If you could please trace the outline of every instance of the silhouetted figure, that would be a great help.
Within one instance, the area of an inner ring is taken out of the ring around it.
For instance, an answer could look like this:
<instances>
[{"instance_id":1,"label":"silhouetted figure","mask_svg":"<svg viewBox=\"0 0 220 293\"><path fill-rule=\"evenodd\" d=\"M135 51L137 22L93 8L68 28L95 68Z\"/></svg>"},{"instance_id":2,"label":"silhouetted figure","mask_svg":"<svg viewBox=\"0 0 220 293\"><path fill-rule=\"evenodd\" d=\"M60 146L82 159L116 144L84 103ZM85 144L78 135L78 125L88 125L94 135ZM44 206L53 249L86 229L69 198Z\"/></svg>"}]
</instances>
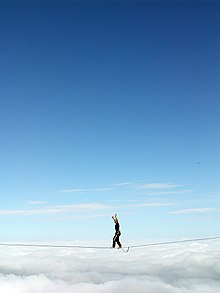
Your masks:
<instances>
[{"instance_id":1,"label":"silhouetted figure","mask_svg":"<svg viewBox=\"0 0 220 293\"><path fill-rule=\"evenodd\" d=\"M121 237L120 226L117 218L117 214L114 215L116 216L112 216L112 218L115 224L115 234L113 238L113 243L112 247L115 248L115 244L117 243L120 249L122 246L119 240L120 235Z\"/></svg>"}]
</instances>

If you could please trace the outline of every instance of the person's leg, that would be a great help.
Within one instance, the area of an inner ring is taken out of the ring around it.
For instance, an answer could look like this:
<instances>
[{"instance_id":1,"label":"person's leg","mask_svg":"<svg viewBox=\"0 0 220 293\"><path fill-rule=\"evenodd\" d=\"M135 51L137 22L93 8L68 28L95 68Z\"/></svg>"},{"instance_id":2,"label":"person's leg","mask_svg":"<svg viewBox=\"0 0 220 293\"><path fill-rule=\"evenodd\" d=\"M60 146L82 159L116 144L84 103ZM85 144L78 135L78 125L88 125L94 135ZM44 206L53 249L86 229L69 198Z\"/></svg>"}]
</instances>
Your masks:
<instances>
[{"instance_id":1,"label":"person's leg","mask_svg":"<svg viewBox=\"0 0 220 293\"><path fill-rule=\"evenodd\" d=\"M113 238L113 242L112 247L115 248L116 240L116 233L115 236Z\"/></svg>"},{"instance_id":2,"label":"person's leg","mask_svg":"<svg viewBox=\"0 0 220 293\"><path fill-rule=\"evenodd\" d=\"M116 241L119 247L121 248L122 245L121 244L119 238L119 236L118 236Z\"/></svg>"},{"instance_id":3,"label":"person's leg","mask_svg":"<svg viewBox=\"0 0 220 293\"><path fill-rule=\"evenodd\" d=\"M116 236L115 239L116 244L117 243L120 248L121 248L122 245L121 244L119 240L119 238L121 234L120 232L117 232L115 236Z\"/></svg>"}]
</instances>

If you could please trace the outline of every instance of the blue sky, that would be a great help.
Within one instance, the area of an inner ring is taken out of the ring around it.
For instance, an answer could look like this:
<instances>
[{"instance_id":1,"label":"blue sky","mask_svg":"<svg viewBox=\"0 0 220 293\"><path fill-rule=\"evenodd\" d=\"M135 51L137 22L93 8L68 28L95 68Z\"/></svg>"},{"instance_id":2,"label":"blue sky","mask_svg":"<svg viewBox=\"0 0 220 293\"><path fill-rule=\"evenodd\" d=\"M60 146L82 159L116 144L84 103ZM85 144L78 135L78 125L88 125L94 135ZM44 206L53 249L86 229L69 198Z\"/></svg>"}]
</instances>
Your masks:
<instances>
[{"instance_id":1,"label":"blue sky","mask_svg":"<svg viewBox=\"0 0 220 293\"><path fill-rule=\"evenodd\" d=\"M1 241L8 241L104 239L111 239L113 231L111 216L115 211L119 214L124 241L129 242L138 239L159 239L208 236L218 234L220 217L219 154L219 127L220 123L219 102L219 5L214 1L167 1L165 6L162 1L98 1L94 2L60 1L43 3L42 1L10 1L1 3L0 12L1 39L0 58L0 89L1 177L0 192L1 198L0 221L2 229Z\"/></svg>"}]
</instances>

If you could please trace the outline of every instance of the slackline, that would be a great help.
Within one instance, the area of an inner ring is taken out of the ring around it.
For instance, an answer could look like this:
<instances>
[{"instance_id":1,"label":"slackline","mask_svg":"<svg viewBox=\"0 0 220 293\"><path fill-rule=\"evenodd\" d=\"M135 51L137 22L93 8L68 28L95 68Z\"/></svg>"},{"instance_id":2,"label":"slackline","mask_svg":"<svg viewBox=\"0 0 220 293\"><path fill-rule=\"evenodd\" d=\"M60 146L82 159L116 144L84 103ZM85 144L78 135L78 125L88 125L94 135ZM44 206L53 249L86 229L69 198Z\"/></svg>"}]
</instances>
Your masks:
<instances>
[{"instance_id":1,"label":"slackline","mask_svg":"<svg viewBox=\"0 0 220 293\"><path fill-rule=\"evenodd\" d=\"M30 247L49 248L61 248L80 249L112 249L112 247L102 246L92 246L72 245L63 245L43 244L35 244L15 243L0 243L0 246L9 247ZM134 245L122 247L123 252L127 252L132 248L141 248L153 246L158 246L176 244L180 243L195 242L203 241L214 240L220 239L220 236L216 236L214 237L198 238L182 240L170 241L165 242L145 243L147 244Z\"/></svg>"}]
</instances>

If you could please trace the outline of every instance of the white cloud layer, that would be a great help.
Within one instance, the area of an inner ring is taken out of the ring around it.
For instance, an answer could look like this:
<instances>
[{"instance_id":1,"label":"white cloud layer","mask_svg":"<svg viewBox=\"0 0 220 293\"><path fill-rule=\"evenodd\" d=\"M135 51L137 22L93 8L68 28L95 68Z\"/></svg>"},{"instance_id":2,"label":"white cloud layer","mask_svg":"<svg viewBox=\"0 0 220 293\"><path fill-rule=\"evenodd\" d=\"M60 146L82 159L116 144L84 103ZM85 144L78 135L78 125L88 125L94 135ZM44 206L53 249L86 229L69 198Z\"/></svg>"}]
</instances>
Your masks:
<instances>
[{"instance_id":1,"label":"white cloud layer","mask_svg":"<svg viewBox=\"0 0 220 293\"><path fill-rule=\"evenodd\" d=\"M186 244L175 244L166 246L131 249L129 253L125 254L120 250L114 249L104 250L82 249L14 248L7 248L1 247L0 278L0 292L9 293L41 293L45 292L50 293L108 293L112 292L131 293L220 293L220 240L213 241L201 242Z\"/></svg>"}]
</instances>

